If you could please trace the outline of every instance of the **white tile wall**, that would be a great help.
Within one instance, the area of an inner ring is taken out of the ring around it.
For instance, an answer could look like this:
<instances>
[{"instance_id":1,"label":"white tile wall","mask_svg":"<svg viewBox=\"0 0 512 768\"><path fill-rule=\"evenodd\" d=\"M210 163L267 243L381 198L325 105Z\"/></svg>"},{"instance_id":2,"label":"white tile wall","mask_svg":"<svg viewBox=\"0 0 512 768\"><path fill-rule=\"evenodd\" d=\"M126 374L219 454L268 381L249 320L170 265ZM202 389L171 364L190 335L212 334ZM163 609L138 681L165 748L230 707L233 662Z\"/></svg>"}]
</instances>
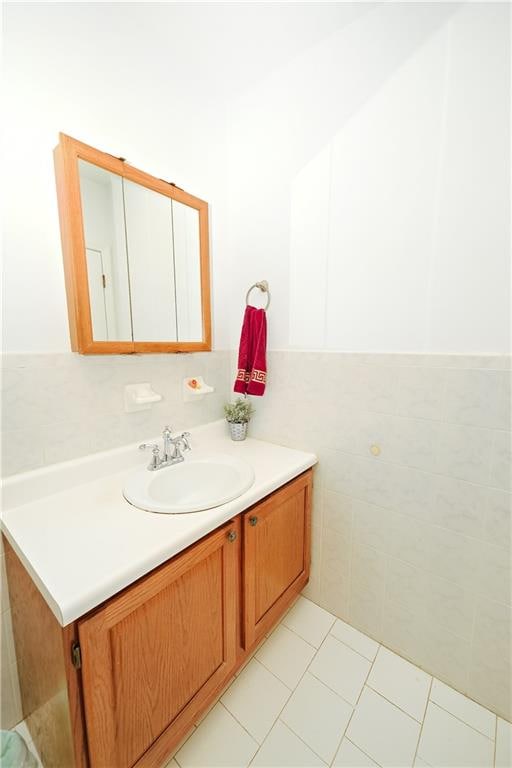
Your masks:
<instances>
[{"instance_id":1,"label":"white tile wall","mask_svg":"<svg viewBox=\"0 0 512 768\"><path fill-rule=\"evenodd\" d=\"M358 354L277 351L268 353L269 381L264 399L254 399L256 414L249 430L253 436L316 452L319 457L314 498L312 574L306 593L312 600L506 718L511 718L511 507L510 358L501 356ZM370 453L372 444L381 448L378 457Z\"/></svg>"},{"instance_id":2,"label":"white tile wall","mask_svg":"<svg viewBox=\"0 0 512 768\"><path fill-rule=\"evenodd\" d=\"M10 475L97 451L109 449L159 433L168 422L176 429L222 418L222 405L228 396L229 352L216 351L211 353L105 356L82 356L74 354L4 355L2 361L2 476ZM124 410L124 385L149 380L155 391L164 397L149 410L127 414ZM184 404L182 397L182 378L201 374L216 390L201 401Z\"/></svg>"}]
</instances>

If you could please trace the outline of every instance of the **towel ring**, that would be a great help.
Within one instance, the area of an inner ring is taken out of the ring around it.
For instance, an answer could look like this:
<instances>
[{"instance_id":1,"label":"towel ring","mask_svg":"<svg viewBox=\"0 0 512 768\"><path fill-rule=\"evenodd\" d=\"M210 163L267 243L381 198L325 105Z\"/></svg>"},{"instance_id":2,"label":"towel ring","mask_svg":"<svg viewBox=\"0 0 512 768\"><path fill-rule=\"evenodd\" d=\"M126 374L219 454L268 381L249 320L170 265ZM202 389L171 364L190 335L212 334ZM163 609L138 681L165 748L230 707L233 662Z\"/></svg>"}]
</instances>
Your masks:
<instances>
[{"instance_id":1,"label":"towel ring","mask_svg":"<svg viewBox=\"0 0 512 768\"><path fill-rule=\"evenodd\" d=\"M269 307L271 299L271 295L269 289L267 280L262 280L264 281L257 282L251 286L247 292L246 297L246 306L250 305L249 304L249 296L251 292L254 288L258 288L262 292L267 294L267 303L264 309L266 311Z\"/></svg>"}]
</instances>

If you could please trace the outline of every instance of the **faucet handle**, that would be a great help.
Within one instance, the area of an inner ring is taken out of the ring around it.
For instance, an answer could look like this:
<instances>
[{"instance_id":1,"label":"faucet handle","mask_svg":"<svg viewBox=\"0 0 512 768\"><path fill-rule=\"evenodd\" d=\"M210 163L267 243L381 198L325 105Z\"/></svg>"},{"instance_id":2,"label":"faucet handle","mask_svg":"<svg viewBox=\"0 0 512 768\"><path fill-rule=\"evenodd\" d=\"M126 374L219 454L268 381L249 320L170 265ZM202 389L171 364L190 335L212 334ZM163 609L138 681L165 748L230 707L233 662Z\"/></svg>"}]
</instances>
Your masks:
<instances>
[{"instance_id":1,"label":"faucet handle","mask_svg":"<svg viewBox=\"0 0 512 768\"><path fill-rule=\"evenodd\" d=\"M148 467L149 470L155 470L159 468L162 462L160 454L160 449L157 443L144 443L138 446L140 450L152 449L152 458L150 463Z\"/></svg>"},{"instance_id":2,"label":"faucet handle","mask_svg":"<svg viewBox=\"0 0 512 768\"><path fill-rule=\"evenodd\" d=\"M153 454L154 453L159 452L159 447L157 443L144 443L140 445L139 446L139 450L144 451L142 450L152 449Z\"/></svg>"},{"instance_id":3,"label":"faucet handle","mask_svg":"<svg viewBox=\"0 0 512 768\"><path fill-rule=\"evenodd\" d=\"M191 450L190 439L191 435L189 432L185 432L181 434L180 438L182 441L184 448L184 450L189 451Z\"/></svg>"},{"instance_id":4,"label":"faucet handle","mask_svg":"<svg viewBox=\"0 0 512 768\"><path fill-rule=\"evenodd\" d=\"M172 434L172 429L170 426L166 425L163 430L163 437L166 438L170 438Z\"/></svg>"}]
</instances>

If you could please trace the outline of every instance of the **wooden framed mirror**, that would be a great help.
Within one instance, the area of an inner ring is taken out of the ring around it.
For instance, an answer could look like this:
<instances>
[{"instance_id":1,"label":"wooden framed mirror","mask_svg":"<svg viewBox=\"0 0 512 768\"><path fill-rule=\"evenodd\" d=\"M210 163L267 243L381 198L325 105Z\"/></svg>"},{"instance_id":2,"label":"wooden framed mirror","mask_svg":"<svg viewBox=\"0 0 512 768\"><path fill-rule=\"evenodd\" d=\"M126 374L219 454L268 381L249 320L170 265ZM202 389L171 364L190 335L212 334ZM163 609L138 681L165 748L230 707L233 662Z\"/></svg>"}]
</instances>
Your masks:
<instances>
[{"instance_id":1,"label":"wooden framed mirror","mask_svg":"<svg viewBox=\"0 0 512 768\"><path fill-rule=\"evenodd\" d=\"M211 350L211 323L208 232L208 204L172 184L130 166L127 162L82 143L61 133L54 155L71 342L72 350L84 354L107 354L201 351Z\"/></svg>"}]
</instances>

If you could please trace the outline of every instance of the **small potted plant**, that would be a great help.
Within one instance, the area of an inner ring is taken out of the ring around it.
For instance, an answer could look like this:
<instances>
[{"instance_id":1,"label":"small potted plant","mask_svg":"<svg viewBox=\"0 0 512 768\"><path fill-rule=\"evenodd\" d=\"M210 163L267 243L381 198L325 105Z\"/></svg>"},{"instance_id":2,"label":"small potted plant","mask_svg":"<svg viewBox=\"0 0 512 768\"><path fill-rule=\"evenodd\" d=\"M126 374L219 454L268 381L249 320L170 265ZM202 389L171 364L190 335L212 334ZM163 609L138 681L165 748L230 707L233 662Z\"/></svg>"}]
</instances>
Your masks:
<instances>
[{"instance_id":1,"label":"small potted plant","mask_svg":"<svg viewBox=\"0 0 512 768\"><path fill-rule=\"evenodd\" d=\"M225 416L230 428L231 439L235 441L241 441L245 439L247 434L247 427L254 410L251 404L248 400L241 398L237 398L235 402L226 404L224 407Z\"/></svg>"}]
</instances>

